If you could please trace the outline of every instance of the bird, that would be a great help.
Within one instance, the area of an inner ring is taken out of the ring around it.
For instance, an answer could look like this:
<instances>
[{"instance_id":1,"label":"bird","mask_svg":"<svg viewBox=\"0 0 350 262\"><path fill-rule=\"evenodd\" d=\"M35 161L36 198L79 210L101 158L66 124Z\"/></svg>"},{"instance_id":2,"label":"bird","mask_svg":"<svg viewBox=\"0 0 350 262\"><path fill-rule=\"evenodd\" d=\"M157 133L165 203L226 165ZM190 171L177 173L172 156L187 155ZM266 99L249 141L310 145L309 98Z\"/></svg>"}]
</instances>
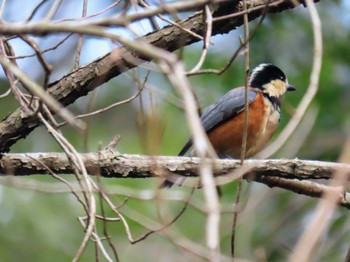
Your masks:
<instances>
[{"instance_id":1,"label":"bird","mask_svg":"<svg viewBox=\"0 0 350 262\"><path fill-rule=\"evenodd\" d=\"M294 86L290 85L286 76L280 68L270 63L263 63L254 68L248 78L248 102L249 106L248 113L248 126L245 157L249 158L255 155L265 147L276 130L280 121L281 115L281 102L286 92L296 90ZM245 99L245 87L241 86L231 90L214 103L204 110L200 118L201 123L209 139L219 158L228 158L239 159L241 155L242 142L244 126ZM186 177L179 176L174 181L164 180L160 187L170 187L174 184L181 185ZM183 156L187 153L192 146L193 142L191 137L184 146L178 155ZM196 155L191 151L190 156Z\"/></svg>"}]
</instances>

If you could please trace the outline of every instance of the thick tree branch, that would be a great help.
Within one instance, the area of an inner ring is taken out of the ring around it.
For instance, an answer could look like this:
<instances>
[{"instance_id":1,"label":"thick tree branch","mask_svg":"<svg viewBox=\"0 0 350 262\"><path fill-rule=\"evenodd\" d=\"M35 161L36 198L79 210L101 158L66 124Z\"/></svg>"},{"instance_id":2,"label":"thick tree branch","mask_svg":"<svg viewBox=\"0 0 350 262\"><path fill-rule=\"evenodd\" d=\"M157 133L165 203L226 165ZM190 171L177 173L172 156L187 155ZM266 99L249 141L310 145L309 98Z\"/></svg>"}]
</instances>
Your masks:
<instances>
[{"instance_id":1,"label":"thick tree branch","mask_svg":"<svg viewBox=\"0 0 350 262\"><path fill-rule=\"evenodd\" d=\"M215 176L225 176L227 182L237 178L237 174L242 176L249 181L254 181L265 184L270 187L279 187L296 193L318 198L322 197L325 192L332 191L339 193L339 199L338 204L350 210L349 196L342 187L333 187L305 180L324 179L331 179L334 172L341 169L350 174L350 165L330 162L314 161L294 159L295 160L246 160L242 168L239 160L231 160L215 159L213 162ZM88 172L92 175L99 175L109 178L136 178L169 177L179 175L186 176L197 177L201 159L197 158L164 156L153 156L131 155L119 154L116 150L108 149L95 153L91 153L81 154L84 163ZM29 153L27 154L4 154L0 162L0 174L3 176L11 175L20 176L39 174L49 174L48 169L57 174L73 174L74 171L65 153Z\"/></svg>"},{"instance_id":2,"label":"thick tree branch","mask_svg":"<svg viewBox=\"0 0 350 262\"><path fill-rule=\"evenodd\" d=\"M80 154L88 171L92 176L98 174L104 177L117 178L137 178L162 177L172 174L195 177L198 176L198 169L200 165L200 159L193 157L151 156L119 154L117 151L112 150L103 150L97 153L86 153ZM243 167L245 175L252 179L256 176L275 177L304 180L315 179L330 179L335 170L342 169L348 170L350 175L350 165L330 162L303 160L296 159L290 160L284 159L276 160L246 160ZM0 161L0 174L7 175L23 176L37 174L48 174L47 168L58 174L69 174L74 172L65 153L36 153L16 154L8 153L3 155ZM240 162L236 160L213 159L214 173L216 176L228 174L235 170L242 170Z\"/></svg>"},{"instance_id":3,"label":"thick tree branch","mask_svg":"<svg viewBox=\"0 0 350 262\"><path fill-rule=\"evenodd\" d=\"M151 57L138 56L135 52L126 47L121 47L113 50L103 57L98 59L93 62L70 73L50 85L49 93L64 105L68 105L74 102L78 98L87 94L102 84L124 72L143 63L152 59ZM36 117L25 117L19 108L3 120L0 124L0 152L7 152L13 144L20 139L24 138L34 129L40 124ZM190 44L202 40L197 37L176 26L169 26L142 37L142 40L157 47L169 51L173 51ZM212 35L227 33L239 26L243 23L243 16L244 12L240 1L237 0L219 5L213 15L213 19L229 15L229 18L214 20L212 32ZM45 26L45 24L30 24L26 25L6 24L0 24L0 33L5 34L30 34L43 35L50 32L72 32L77 33L78 28L59 26ZM204 35L204 24L202 12L198 12L192 16L178 23L181 27L200 35ZM271 0L269 4L268 12L280 12L290 8L293 8L303 3L303 0ZM266 1L262 0L251 1L248 11L250 21L258 17L266 11ZM235 17L231 14L237 14Z\"/></svg>"}]
</instances>

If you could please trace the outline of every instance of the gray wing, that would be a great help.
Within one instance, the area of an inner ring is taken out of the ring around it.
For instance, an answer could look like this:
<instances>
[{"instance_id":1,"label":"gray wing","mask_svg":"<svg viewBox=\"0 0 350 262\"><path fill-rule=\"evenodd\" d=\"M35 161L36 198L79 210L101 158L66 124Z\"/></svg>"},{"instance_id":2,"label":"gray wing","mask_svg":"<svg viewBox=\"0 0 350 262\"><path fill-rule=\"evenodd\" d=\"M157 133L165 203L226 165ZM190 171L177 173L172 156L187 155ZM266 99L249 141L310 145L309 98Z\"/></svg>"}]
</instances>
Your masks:
<instances>
[{"instance_id":1,"label":"gray wing","mask_svg":"<svg viewBox=\"0 0 350 262\"><path fill-rule=\"evenodd\" d=\"M237 115L244 110L245 106L245 87L241 87L232 90L227 93L222 97L215 103L207 108L203 113L201 117L201 121L204 128L206 132L209 132L216 126L223 123L233 117ZM248 96L249 104L254 101L257 94L256 90L248 90Z\"/></svg>"},{"instance_id":2,"label":"gray wing","mask_svg":"<svg viewBox=\"0 0 350 262\"><path fill-rule=\"evenodd\" d=\"M244 110L245 106L245 88L243 87L233 89L227 93L222 97L215 103L207 108L203 113L201 117L201 120L203 127L208 134L211 130L215 127L223 123L233 117L237 115ZM249 104L255 100L257 93L255 90L248 90L248 96ZM180 156L185 154L192 145L192 140L190 139L185 145L179 154Z\"/></svg>"}]
</instances>

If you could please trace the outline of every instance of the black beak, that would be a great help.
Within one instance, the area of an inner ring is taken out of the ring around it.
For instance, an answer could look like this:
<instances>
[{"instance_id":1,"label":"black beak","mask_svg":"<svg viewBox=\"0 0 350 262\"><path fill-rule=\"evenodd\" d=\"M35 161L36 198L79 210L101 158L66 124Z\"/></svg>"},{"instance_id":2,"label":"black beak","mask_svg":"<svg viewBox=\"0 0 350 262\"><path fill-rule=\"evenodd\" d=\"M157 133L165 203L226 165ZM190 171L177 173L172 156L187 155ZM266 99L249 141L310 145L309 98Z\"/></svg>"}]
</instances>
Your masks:
<instances>
[{"instance_id":1,"label":"black beak","mask_svg":"<svg viewBox=\"0 0 350 262\"><path fill-rule=\"evenodd\" d=\"M287 86L287 91L295 91L296 89L294 86L290 85Z\"/></svg>"}]
</instances>

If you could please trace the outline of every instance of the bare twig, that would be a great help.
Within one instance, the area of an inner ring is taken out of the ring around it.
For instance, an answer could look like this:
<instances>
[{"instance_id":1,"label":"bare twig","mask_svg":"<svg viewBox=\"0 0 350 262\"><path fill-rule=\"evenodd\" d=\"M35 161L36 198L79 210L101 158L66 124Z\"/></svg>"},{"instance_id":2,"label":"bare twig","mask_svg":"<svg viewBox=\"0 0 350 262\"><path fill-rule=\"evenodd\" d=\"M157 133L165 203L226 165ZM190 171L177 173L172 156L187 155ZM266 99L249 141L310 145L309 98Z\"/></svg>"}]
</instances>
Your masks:
<instances>
[{"instance_id":1,"label":"bare twig","mask_svg":"<svg viewBox=\"0 0 350 262\"><path fill-rule=\"evenodd\" d=\"M44 5L43 4L47 2L47 0L42 0L42 1L38 3L36 7L33 9L31 13L26 20L26 22L27 22L31 21L40 8Z\"/></svg>"},{"instance_id":2,"label":"bare twig","mask_svg":"<svg viewBox=\"0 0 350 262\"><path fill-rule=\"evenodd\" d=\"M141 88L139 88L135 94L128 98L117 102L100 109L94 111L89 113L78 115L75 117L78 119L80 119L88 117L97 115L107 111L118 106L129 103L139 96L142 91L144 86L141 86ZM65 123L60 123L59 126L62 126L66 124L68 122L63 122Z\"/></svg>"},{"instance_id":3,"label":"bare twig","mask_svg":"<svg viewBox=\"0 0 350 262\"><path fill-rule=\"evenodd\" d=\"M331 191L326 193L315 211L311 224L302 235L295 248L291 256L290 261L295 262L305 262L310 260L311 253L315 247L318 241L329 222L337 203L339 200L339 192L333 192ZM313 65L309 88L301 103L292 119L281 135L282 138L278 142L283 143L299 123L302 117L305 113L309 104L310 104L317 91L322 61L322 36L321 21L316 8L314 2L310 0L306 0L311 19L313 29L314 45L314 54ZM340 169L335 172L335 177L331 184L333 186L343 186L347 179L347 171Z\"/></svg>"},{"instance_id":4,"label":"bare twig","mask_svg":"<svg viewBox=\"0 0 350 262\"><path fill-rule=\"evenodd\" d=\"M11 92L11 88L10 88L2 94L0 94L0 98L3 98L8 96Z\"/></svg>"},{"instance_id":5,"label":"bare twig","mask_svg":"<svg viewBox=\"0 0 350 262\"><path fill-rule=\"evenodd\" d=\"M304 145L306 140L315 124L318 115L319 109L316 105L312 105L308 110L302 120L299 126L298 126L293 134L285 145L281 150L280 155L284 157L285 158L289 158L296 157L298 152L299 152L301 147Z\"/></svg>"},{"instance_id":6,"label":"bare twig","mask_svg":"<svg viewBox=\"0 0 350 262\"><path fill-rule=\"evenodd\" d=\"M337 204L346 202L345 186L348 184L349 176L347 170L339 168L335 172L334 177L329 185L333 190L325 191L323 196L318 205L314 213L314 216L310 223L310 224L301 237L297 244L291 257L290 261L309 261L312 253L320 239L330 222L332 215L334 212ZM341 154L339 158L339 162L344 163L350 163L350 136L349 134L347 140L345 143ZM315 16L314 20L318 18L318 14L313 6L310 10L311 16Z\"/></svg>"},{"instance_id":7,"label":"bare twig","mask_svg":"<svg viewBox=\"0 0 350 262\"><path fill-rule=\"evenodd\" d=\"M119 5L122 1L123 0L118 0L113 3L100 11L92 14L91 15L79 18L66 18L59 20L54 21L56 22L72 21L76 21L89 19L100 15L105 13L106 12Z\"/></svg>"},{"instance_id":8,"label":"bare twig","mask_svg":"<svg viewBox=\"0 0 350 262\"><path fill-rule=\"evenodd\" d=\"M230 67L237 57L239 57L243 52L243 50L248 42L252 39L261 25L265 18L268 11L268 6L266 3L265 9L263 9L262 15L257 24L253 29L248 38L243 40L245 41L244 42L240 41L240 45L239 46L231 56L228 62L220 69L205 69L199 70L195 72L190 72L186 74L189 76L201 74L215 74L220 75L224 73Z\"/></svg>"},{"instance_id":9,"label":"bare twig","mask_svg":"<svg viewBox=\"0 0 350 262\"><path fill-rule=\"evenodd\" d=\"M256 3L252 3L249 9L243 9L242 11L227 15L217 17L213 19L214 22L227 20L241 16L247 15L252 12L258 10L260 10L266 8L270 8L278 5L284 2L284 0L279 0L275 1L273 0L269 0L267 1L257 1Z\"/></svg>"},{"instance_id":10,"label":"bare twig","mask_svg":"<svg viewBox=\"0 0 350 262\"><path fill-rule=\"evenodd\" d=\"M343 202L345 198L344 195L344 185L346 184L348 177L348 173L344 170L339 169L335 174L335 177L332 181L330 187L332 190L325 191L314 213L314 215L308 226L297 243L296 247L292 253L289 261L294 262L305 262L310 261L311 255L318 242L324 231L329 224L333 213L335 211L336 205Z\"/></svg>"},{"instance_id":11,"label":"bare twig","mask_svg":"<svg viewBox=\"0 0 350 262\"><path fill-rule=\"evenodd\" d=\"M201 40L203 40L203 37L200 35L186 28L185 28L178 23L171 20L160 14L158 14L157 17L158 17L162 20L170 24L191 35ZM146 6L148 7L150 6L146 4L145 1L140 0L139 2L143 3L145 7ZM153 25L155 22L155 20L154 22L151 16L152 21ZM158 27L157 31L158 29L159 31L159 27L157 26L153 27L156 28Z\"/></svg>"},{"instance_id":12,"label":"bare twig","mask_svg":"<svg viewBox=\"0 0 350 262\"><path fill-rule=\"evenodd\" d=\"M213 257L212 256L212 251L209 249L202 246L195 242L189 240L189 239L185 238L180 234L168 228L166 232L161 231L160 234L166 234L175 244L183 249L196 255L196 256L204 258L205 260L212 261ZM129 207L125 207L124 209L126 216L147 228L156 228L160 226L154 221L149 219L135 209ZM233 261L227 257L220 254L219 255L218 259L223 262ZM242 262L238 258L237 262ZM243 261L246 262L248 261Z\"/></svg>"},{"instance_id":13,"label":"bare twig","mask_svg":"<svg viewBox=\"0 0 350 262\"><path fill-rule=\"evenodd\" d=\"M209 6L205 6L206 27L206 32L203 45L203 51L199 60L196 65L192 68L188 74L193 74L199 70L202 66L208 53L208 51L210 44L210 38L212 34L212 15Z\"/></svg>"},{"instance_id":14,"label":"bare twig","mask_svg":"<svg viewBox=\"0 0 350 262\"><path fill-rule=\"evenodd\" d=\"M2 66L10 85L10 90L3 95L2 94L2 98L4 96L10 91L12 91L12 93L20 105L21 109L25 112L29 113L30 111L28 107L28 103L20 89L17 87L16 83L18 83L14 75L11 71L7 69ZM0 53L2 53L7 56L7 53L13 54L13 50L9 44L4 42L3 39L0 39Z\"/></svg>"},{"instance_id":15,"label":"bare twig","mask_svg":"<svg viewBox=\"0 0 350 262\"><path fill-rule=\"evenodd\" d=\"M102 251L102 255L103 254L105 259L109 262L113 262L114 260L110 257L108 253L104 247L101 241L101 240L97 234L98 233L92 232L92 234L91 234L94 240L97 244L98 248ZM84 218L79 217L79 220L83 228L86 228L86 224L84 220Z\"/></svg>"},{"instance_id":16,"label":"bare twig","mask_svg":"<svg viewBox=\"0 0 350 262\"><path fill-rule=\"evenodd\" d=\"M243 18L244 20L244 36L245 46L244 44L245 50L245 102L244 119L244 123L241 148L240 161L243 166L245 158L247 141L248 129L249 105L249 99L248 95L249 87L249 66L250 62L249 57L249 31L248 18L248 14L245 14ZM234 259L235 255L235 248L236 228L238 220L238 216L240 211L237 207L234 211L232 227L231 244L231 255ZM237 190L235 200L235 207L239 206L241 194L242 186L242 176L240 176L238 180ZM247 6L246 0L243 0L243 9L246 10Z\"/></svg>"},{"instance_id":17,"label":"bare twig","mask_svg":"<svg viewBox=\"0 0 350 262\"><path fill-rule=\"evenodd\" d=\"M132 244L134 244L141 241L145 239L149 236L155 233L162 231L170 226L176 222L182 215L186 210L189 205L191 198L193 195L195 188L196 187L193 187L190 193L188 198L185 200L185 204L184 205L181 209L177 215L168 222L167 222L160 227L156 229L154 229L148 232L142 236L132 242Z\"/></svg>"},{"instance_id":18,"label":"bare twig","mask_svg":"<svg viewBox=\"0 0 350 262\"><path fill-rule=\"evenodd\" d=\"M204 131L197 113L197 106L187 78L186 77L182 64L178 61L170 61L166 65L162 64L170 80L174 86L182 96L184 100L187 119L192 132L194 148L201 161L199 170L205 198L208 206L208 214L206 230L206 242L207 246L211 251L213 261L217 261L220 254L218 250L219 246L219 225L220 217L218 196L213 176L211 163L206 158L207 155L216 156L208 141L208 139Z\"/></svg>"},{"instance_id":19,"label":"bare twig","mask_svg":"<svg viewBox=\"0 0 350 262\"><path fill-rule=\"evenodd\" d=\"M99 194L100 206L102 216L101 218L103 222L103 233L105 237L107 240L108 244L112 250L114 256L115 262L119 262L119 258L116 247L115 246L112 242L111 238L108 234L107 229L107 222L111 221L115 221L115 220L119 221L121 219L111 219L106 217L106 213L104 205L103 197L101 193L101 192L105 192L105 189L102 184L101 181L99 173L96 173L97 179L97 185L99 189L98 190Z\"/></svg>"},{"instance_id":20,"label":"bare twig","mask_svg":"<svg viewBox=\"0 0 350 262\"><path fill-rule=\"evenodd\" d=\"M111 17L98 19L91 22L95 25L104 25L102 26L111 25L117 25L124 26L132 22L142 19L151 17L157 15L169 13L169 14L174 13L185 11L200 9L201 8L208 4L222 4L228 2L232 0L188 0L186 1L174 2L160 5L153 8L149 8L137 13L129 14L126 18L125 16L115 17Z\"/></svg>"},{"instance_id":21,"label":"bare twig","mask_svg":"<svg viewBox=\"0 0 350 262\"><path fill-rule=\"evenodd\" d=\"M264 158L268 158L280 149L283 144L287 141L301 121L318 90L319 79L322 63L322 37L321 22L318 16L314 6L314 1L308 0L309 12L310 12L314 35L314 53L312 71L310 78L310 83L308 88L293 116L290 120L287 125L282 131L276 140L274 141L267 147L257 155L257 157Z\"/></svg>"},{"instance_id":22,"label":"bare twig","mask_svg":"<svg viewBox=\"0 0 350 262\"><path fill-rule=\"evenodd\" d=\"M44 17L44 21L48 21L52 19L53 19L53 18L56 14L62 3L62 0L54 0L54 2L51 8L48 12L45 18Z\"/></svg>"},{"instance_id":23,"label":"bare twig","mask_svg":"<svg viewBox=\"0 0 350 262\"><path fill-rule=\"evenodd\" d=\"M45 53L56 49L72 36L74 34L69 34L66 36L61 40L54 45L41 51L41 54L43 54ZM30 57L32 57L36 56L36 53L32 53L32 54L17 56L8 56L9 59L22 59Z\"/></svg>"},{"instance_id":24,"label":"bare twig","mask_svg":"<svg viewBox=\"0 0 350 262\"><path fill-rule=\"evenodd\" d=\"M74 195L74 196L77 200L82 206L87 213L88 213L88 210L86 204L81 199L70 183L66 180L53 172L46 164L35 158L32 158L32 160L37 162L38 163L44 168L47 170L48 174L50 174L52 177L61 182L67 187L68 187L69 191L66 192L68 192Z\"/></svg>"},{"instance_id":25,"label":"bare twig","mask_svg":"<svg viewBox=\"0 0 350 262\"><path fill-rule=\"evenodd\" d=\"M79 37L76 52L75 63L74 67L75 69L79 67L80 63L81 49L82 49L83 41L83 35L79 35ZM87 11L88 1L86 0L84 0L83 5L82 18L86 17Z\"/></svg>"},{"instance_id":26,"label":"bare twig","mask_svg":"<svg viewBox=\"0 0 350 262\"><path fill-rule=\"evenodd\" d=\"M43 86L45 90L48 86L48 83L50 75L52 70L52 66L48 63L44 57L42 52L39 48L38 44L32 39L30 38L26 35L21 35L20 38L30 46L35 52L36 56L38 59L38 60L45 72L44 84L43 85Z\"/></svg>"},{"instance_id":27,"label":"bare twig","mask_svg":"<svg viewBox=\"0 0 350 262\"><path fill-rule=\"evenodd\" d=\"M0 18L2 21L3 12L7 1L5 0L4 0L1 2L0 11Z\"/></svg>"},{"instance_id":28,"label":"bare twig","mask_svg":"<svg viewBox=\"0 0 350 262\"><path fill-rule=\"evenodd\" d=\"M84 124L81 120L76 120L69 110L65 108L50 95L44 91L42 87L30 79L29 79L27 75L23 72L15 65L9 61L0 53L0 62L6 70L10 70L25 86L32 94L37 96L51 109L57 114L67 121L68 121L70 125L80 130L84 130Z\"/></svg>"},{"instance_id":29,"label":"bare twig","mask_svg":"<svg viewBox=\"0 0 350 262\"><path fill-rule=\"evenodd\" d=\"M95 198L93 193L92 182L91 178L88 176L87 171L81 157L72 145L58 132L45 120L43 116L39 112L38 116L49 132L54 138L62 148L65 152L67 156L70 163L72 164L74 172L78 181L83 189L84 189L83 193L88 209L88 217L89 217L85 235L83 240L73 260L73 261L77 261L81 256L85 249L89 240L92 235L95 228L95 224L96 206Z\"/></svg>"}]
</instances>

